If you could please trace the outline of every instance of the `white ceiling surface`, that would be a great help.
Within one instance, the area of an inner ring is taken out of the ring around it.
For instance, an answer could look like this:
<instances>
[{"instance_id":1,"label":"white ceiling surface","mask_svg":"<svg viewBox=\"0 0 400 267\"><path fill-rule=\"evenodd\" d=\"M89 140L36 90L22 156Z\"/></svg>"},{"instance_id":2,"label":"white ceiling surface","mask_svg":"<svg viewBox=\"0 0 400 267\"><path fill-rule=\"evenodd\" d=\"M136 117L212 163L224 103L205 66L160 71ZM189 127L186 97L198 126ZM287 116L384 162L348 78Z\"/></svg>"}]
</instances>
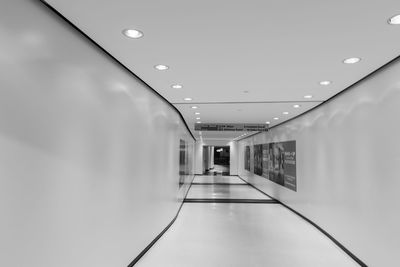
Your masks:
<instances>
[{"instance_id":1,"label":"white ceiling surface","mask_svg":"<svg viewBox=\"0 0 400 267\"><path fill-rule=\"evenodd\" d=\"M386 63L400 54L400 26L389 25L387 21L391 16L400 13L400 0L367 1L363 0L318 1L314 0L292 1L283 0L269 1L262 0L252 1L211 0L195 1L173 0L168 1L138 0L134 1L118 0L82 0L76 1L48 0L49 4L56 9L157 91L180 110L191 129L196 118L182 99L189 96L195 103L219 103L214 105L198 104L202 122L262 123L290 108L285 104L264 103L261 107L257 104L225 104L220 102L245 102L304 101L303 95L312 94L314 101L323 101L334 95ZM129 39L121 34L122 29L140 29L145 35L139 39ZM349 57L362 57L361 63L349 65L343 64L342 60ZM318 103L303 103L298 112L304 112ZM157 64L165 64L171 68L166 71L158 71L153 68ZM328 86L318 85L322 80L329 80L333 83ZM172 89L171 84L183 84L183 89ZM279 123L291 116L280 117ZM207 132L203 132L203 138L207 139ZM234 133L229 138L238 135ZM241 112L234 111L242 108Z\"/></svg>"}]
</instances>

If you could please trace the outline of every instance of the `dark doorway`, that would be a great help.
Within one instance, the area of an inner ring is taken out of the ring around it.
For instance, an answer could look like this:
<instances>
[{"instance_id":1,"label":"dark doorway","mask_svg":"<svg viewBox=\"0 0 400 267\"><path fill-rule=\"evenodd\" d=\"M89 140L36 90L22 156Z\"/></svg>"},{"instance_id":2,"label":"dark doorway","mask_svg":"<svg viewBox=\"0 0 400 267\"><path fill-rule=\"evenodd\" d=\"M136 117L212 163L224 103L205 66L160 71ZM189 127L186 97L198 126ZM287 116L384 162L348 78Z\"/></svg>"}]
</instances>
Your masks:
<instances>
[{"instance_id":1,"label":"dark doorway","mask_svg":"<svg viewBox=\"0 0 400 267\"><path fill-rule=\"evenodd\" d=\"M212 151L213 155L213 166L206 173L206 174L211 175L230 175L230 147L228 146L214 146Z\"/></svg>"}]
</instances>

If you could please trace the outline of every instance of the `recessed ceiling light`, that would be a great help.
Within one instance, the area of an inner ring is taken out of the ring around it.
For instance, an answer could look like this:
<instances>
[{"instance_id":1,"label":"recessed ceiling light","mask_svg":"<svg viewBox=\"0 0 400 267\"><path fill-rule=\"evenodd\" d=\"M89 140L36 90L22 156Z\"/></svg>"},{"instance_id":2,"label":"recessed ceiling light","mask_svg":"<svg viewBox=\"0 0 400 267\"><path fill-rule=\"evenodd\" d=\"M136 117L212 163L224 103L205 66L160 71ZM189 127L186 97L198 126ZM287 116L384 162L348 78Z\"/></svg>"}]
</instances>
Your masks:
<instances>
[{"instance_id":1,"label":"recessed ceiling light","mask_svg":"<svg viewBox=\"0 0 400 267\"><path fill-rule=\"evenodd\" d=\"M158 70L162 71L163 70L168 70L169 68L169 67L165 65L160 64L158 65L153 66Z\"/></svg>"},{"instance_id":2,"label":"recessed ceiling light","mask_svg":"<svg viewBox=\"0 0 400 267\"><path fill-rule=\"evenodd\" d=\"M348 64L353 64L357 63L362 59L355 57L351 57L353 58L348 58L344 60L343 59L343 63Z\"/></svg>"},{"instance_id":3,"label":"recessed ceiling light","mask_svg":"<svg viewBox=\"0 0 400 267\"><path fill-rule=\"evenodd\" d=\"M192 101L192 98L184 98L185 101Z\"/></svg>"},{"instance_id":4,"label":"recessed ceiling light","mask_svg":"<svg viewBox=\"0 0 400 267\"><path fill-rule=\"evenodd\" d=\"M305 95L304 98L306 99L310 99L314 96L310 95Z\"/></svg>"},{"instance_id":5,"label":"recessed ceiling light","mask_svg":"<svg viewBox=\"0 0 400 267\"><path fill-rule=\"evenodd\" d=\"M300 108L302 106L298 104L296 104L292 106L295 108Z\"/></svg>"},{"instance_id":6,"label":"recessed ceiling light","mask_svg":"<svg viewBox=\"0 0 400 267\"><path fill-rule=\"evenodd\" d=\"M198 117L197 116L196 120L200 120L202 118Z\"/></svg>"},{"instance_id":7,"label":"recessed ceiling light","mask_svg":"<svg viewBox=\"0 0 400 267\"><path fill-rule=\"evenodd\" d=\"M268 121L266 121L266 124L270 124L270 122Z\"/></svg>"},{"instance_id":8,"label":"recessed ceiling light","mask_svg":"<svg viewBox=\"0 0 400 267\"><path fill-rule=\"evenodd\" d=\"M331 84L331 81L322 81L318 84L325 86L326 86Z\"/></svg>"},{"instance_id":9,"label":"recessed ceiling light","mask_svg":"<svg viewBox=\"0 0 400 267\"><path fill-rule=\"evenodd\" d=\"M200 112L196 112L193 114L197 115L200 115Z\"/></svg>"},{"instance_id":10,"label":"recessed ceiling light","mask_svg":"<svg viewBox=\"0 0 400 267\"><path fill-rule=\"evenodd\" d=\"M196 123L201 123L201 121L197 121Z\"/></svg>"},{"instance_id":11,"label":"recessed ceiling light","mask_svg":"<svg viewBox=\"0 0 400 267\"><path fill-rule=\"evenodd\" d=\"M199 107L195 106L190 107L193 109L197 109Z\"/></svg>"},{"instance_id":12,"label":"recessed ceiling light","mask_svg":"<svg viewBox=\"0 0 400 267\"><path fill-rule=\"evenodd\" d=\"M276 117L272 119L276 120L280 120L279 119L278 117Z\"/></svg>"},{"instance_id":13,"label":"recessed ceiling light","mask_svg":"<svg viewBox=\"0 0 400 267\"><path fill-rule=\"evenodd\" d=\"M388 23L394 25L400 25L400 14L398 15L396 15L392 17L388 20Z\"/></svg>"},{"instance_id":14,"label":"recessed ceiling light","mask_svg":"<svg viewBox=\"0 0 400 267\"><path fill-rule=\"evenodd\" d=\"M171 87L175 89L179 89L183 88L183 86L179 84L175 84L171 86Z\"/></svg>"},{"instance_id":15,"label":"recessed ceiling light","mask_svg":"<svg viewBox=\"0 0 400 267\"><path fill-rule=\"evenodd\" d=\"M125 36L130 38L137 39L143 37L143 33L141 31L134 29L126 29L121 32L125 35Z\"/></svg>"},{"instance_id":16,"label":"recessed ceiling light","mask_svg":"<svg viewBox=\"0 0 400 267\"><path fill-rule=\"evenodd\" d=\"M286 111L281 114L287 115L290 113Z\"/></svg>"}]
</instances>

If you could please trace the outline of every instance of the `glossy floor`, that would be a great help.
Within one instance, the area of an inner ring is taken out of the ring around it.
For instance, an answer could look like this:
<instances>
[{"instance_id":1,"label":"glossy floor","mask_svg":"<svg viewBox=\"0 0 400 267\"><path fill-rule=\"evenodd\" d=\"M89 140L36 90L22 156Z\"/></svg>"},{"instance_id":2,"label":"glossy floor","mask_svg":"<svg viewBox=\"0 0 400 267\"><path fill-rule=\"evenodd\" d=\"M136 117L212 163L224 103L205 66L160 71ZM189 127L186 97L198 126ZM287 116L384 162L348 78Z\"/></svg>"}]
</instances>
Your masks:
<instances>
[{"instance_id":1,"label":"glossy floor","mask_svg":"<svg viewBox=\"0 0 400 267\"><path fill-rule=\"evenodd\" d=\"M136 265L142 267L256 267L260 266L277 267L337 267L358 266L352 259L321 233L312 226L290 211L279 204L241 204L219 203L185 203L176 221L171 227L161 238L144 256Z\"/></svg>"},{"instance_id":2,"label":"glossy floor","mask_svg":"<svg viewBox=\"0 0 400 267\"><path fill-rule=\"evenodd\" d=\"M236 176L215 176L199 175L194 178L193 183L219 183L238 184L245 184L245 182L238 177Z\"/></svg>"},{"instance_id":3,"label":"glossy floor","mask_svg":"<svg viewBox=\"0 0 400 267\"><path fill-rule=\"evenodd\" d=\"M175 222L171 227L139 261L136 266L145 267L245 267L337 267L360 266L324 235L311 225L295 214L281 205L276 203L253 204L249 203L184 203L179 215ZM229 199L260 199L264 200L269 198L247 184L239 183L243 181L233 176L196 176L194 182L219 183L215 185L192 185L187 198L207 199L213 201L220 198ZM221 182L227 183L221 186Z\"/></svg>"},{"instance_id":4,"label":"glossy floor","mask_svg":"<svg viewBox=\"0 0 400 267\"><path fill-rule=\"evenodd\" d=\"M241 185L237 184L233 185L222 185L192 185L188 194L186 198L195 199L271 199L248 185Z\"/></svg>"}]
</instances>

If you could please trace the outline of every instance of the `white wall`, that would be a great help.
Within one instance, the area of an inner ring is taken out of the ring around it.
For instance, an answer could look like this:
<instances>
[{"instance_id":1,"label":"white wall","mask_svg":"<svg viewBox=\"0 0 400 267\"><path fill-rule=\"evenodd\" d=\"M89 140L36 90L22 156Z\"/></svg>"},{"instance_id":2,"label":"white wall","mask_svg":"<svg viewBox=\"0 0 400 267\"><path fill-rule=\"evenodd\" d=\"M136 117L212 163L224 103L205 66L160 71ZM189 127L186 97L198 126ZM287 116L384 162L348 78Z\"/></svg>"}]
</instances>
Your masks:
<instances>
[{"instance_id":1,"label":"white wall","mask_svg":"<svg viewBox=\"0 0 400 267\"><path fill-rule=\"evenodd\" d=\"M195 144L194 156L195 168L195 174L203 174L204 170L203 163L203 143L200 141L196 141Z\"/></svg>"},{"instance_id":2,"label":"white wall","mask_svg":"<svg viewBox=\"0 0 400 267\"><path fill-rule=\"evenodd\" d=\"M238 142L234 141L230 141L232 142L229 142L230 150L230 175L237 175L238 173Z\"/></svg>"},{"instance_id":3,"label":"white wall","mask_svg":"<svg viewBox=\"0 0 400 267\"><path fill-rule=\"evenodd\" d=\"M209 146L204 146L203 149L203 173L208 170L210 170L211 166L211 150Z\"/></svg>"},{"instance_id":4,"label":"white wall","mask_svg":"<svg viewBox=\"0 0 400 267\"><path fill-rule=\"evenodd\" d=\"M239 147L239 174L250 182L301 213L319 225L370 266L395 266L398 262L398 252L400 248L400 196L399 192L400 186L400 125L398 117L400 113L400 61L396 62L376 73L327 103L300 117L262 134L241 141ZM244 146L285 140L297 140L297 193L244 170Z\"/></svg>"},{"instance_id":5,"label":"white wall","mask_svg":"<svg viewBox=\"0 0 400 267\"><path fill-rule=\"evenodd\" d=\"M40 1L22 0L2 0L0 11L0 266L15 266L50 267L127 266L138 254L174 218L188 185L179 188L179 139L188 141L192 156L194 143L179 116L171 107L45 7ZM185 181L190 181L190 174Z\"/></svg>"}]
</instances>

